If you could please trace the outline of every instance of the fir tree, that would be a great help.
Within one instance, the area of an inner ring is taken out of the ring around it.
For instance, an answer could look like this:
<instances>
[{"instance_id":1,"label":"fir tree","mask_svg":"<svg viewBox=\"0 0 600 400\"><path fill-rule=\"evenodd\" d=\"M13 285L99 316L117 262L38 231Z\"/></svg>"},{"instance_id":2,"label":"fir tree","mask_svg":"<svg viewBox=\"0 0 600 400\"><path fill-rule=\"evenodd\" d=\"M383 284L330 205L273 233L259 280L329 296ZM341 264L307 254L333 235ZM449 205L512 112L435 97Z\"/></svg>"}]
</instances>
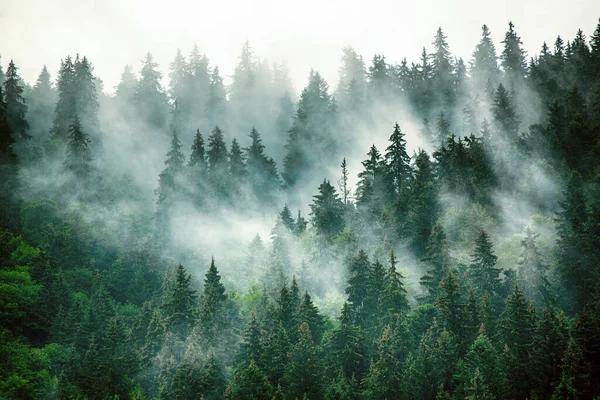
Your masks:
<instances>
[{"instance_id":1,"label":"fir tree","mask_svg":"<svg viewBox=\"0 0 600 400\"><path fill-rule=\"evenodd\" d=\"M18 69L12 59L7 69L4 84L4 104L5 112L7 117L8 123L15 138L20 140L29 139L32 137L27 133L29 125L26 119L28 107L23 96L23 88L21 79L18 74Z\"/></svg>"},{"instance_id":2,"label":"fir tree","mask_svg":"<svg viewBox=\"0 0 600 400\"><path fill-rule=\"evenodd\" d=\"M77 178L82 179L88 176L90 172L92 157L91 151L89 147L90 142L87 133L83 132L79 118L76 116L73 121L72 125L70 126L67 147L67 155L65 163L65 168L74 174Z\"/></svg>"},{"instance_id":3,"label":"fir tree","mask_svg":"<svg viewBox=\"0 0 600 400\"><path fill-rule=\"evenodd\" d=\"M405 135L401 130L398 124L396 123L392 134L389 139L390 144L386 151L384 158L386 165L396 196L400 196L407 194L408 188L412 179L412 170L410 164L410 158L406 150L406 144Z\"/></svg>"},{"instance_id":4,"label":"fir tree","mask_svg":"<svg viewBox=\"0 0 600 400\"><path fill-rule=\"evenodd\" d=\"M344 206L337 193L334 187L325 179L319 187L319 193L313 197L313 202L310 206L311 210L311 221L317 230L318 234L329 241L343 229L344 225Z\"/></svg>"},{"instance_id":5,"label":"fir tree","mask_svg":"<svg viewBox=\"0 0 600 400\"><path fill-rule=\"evenodd\" d=\"M191 289L192 277L180 263L175 272L174 280L170 286L168 295L165 302L162 307L165 312L165 318L170 329L176 333L180 334L182 338L186 338L186 333L190 330L194 323L197 311L197 299L196 290Z\"/></svg>"},{"instance_id":6,"label":"fir tree","mask_svg":"<svg viewBox=\"0 0 600 400\"><path fill-rule=\"evenodd\" d=\"M426 265L426 273L421 277L420 282L423 287L427 290L424 300L430 302L436 299L439 293L439 286L442 279L446 274L449 262L448 257L448 252L446 242L446 236L442 226L438 221L432 229L426 249L425 257L421 261Z\"/></svg>"},{"instance_id":7,"label":"fir tree","mask_svg":"<svg viewBox=\"0 0 600 400\"><path fill-rule=\"evenodd\" d=\"M490 293L492 296L500 294L501 290L500 274L501 270L496 267L497 257L494 253L490 239L487 233L481 228L479 234L475 242L475 250L471 257L471 262L468 268L469 276L476 292L481 295L484 293Z\"/></svg>"},{"instance_id":8,"label":"fir tree","mask_svg":"<svg viewBox=\"0 0 600 400\"><path fill-rule=\"evenodd\" d=\"M225 302L227 299L224 286L221 282L221 278L215 264L213 257L209 268L205 276L203 293L200 302L200 322L207 339L212 340L216 338L218 333L224 328L225 320Z\"/></svg>"},{"instance_id":9,"label":"fir tree","mask_svg":"<svg viewBox=\"0 0 600 400\"><path fill-rule=\"evenodd\" d=\"M318 347L314 343L310 333L310 329L307 323L303 323L299 329L299 338L297 343L292 350L288 369L285 375L288 397L294 399L308 398L318 400L324 398L324 393L322 379L322 367L318 352Z\"/></svg>"}]
</instances>

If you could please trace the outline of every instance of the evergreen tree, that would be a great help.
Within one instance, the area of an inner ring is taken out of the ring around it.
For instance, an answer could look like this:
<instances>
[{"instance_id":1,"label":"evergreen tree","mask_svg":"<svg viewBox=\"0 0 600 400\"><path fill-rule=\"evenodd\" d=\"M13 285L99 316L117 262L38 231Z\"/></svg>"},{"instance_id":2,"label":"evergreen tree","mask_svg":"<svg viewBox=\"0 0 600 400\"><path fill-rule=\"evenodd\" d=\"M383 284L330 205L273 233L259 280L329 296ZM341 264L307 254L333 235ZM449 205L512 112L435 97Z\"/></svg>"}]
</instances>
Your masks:
<instances>
[{"instance_id":1,"label":"evergreen tree","mask_svg":"<svg viewBox=\"0 0 600 400\"><path fill-rule=\"evenodd\" d=\"M317 308L313 303L310 296L307 291L306 291L298 307L298 318L301 323L307 323L309 327L311 335L315 343L320 343L324 330L324 317L319 312Z\"/></svg>"},{"instance_id":2,"label":"evergreen tree","mask_svg":"<svg viewBox=\"0 0 600 400\"><path fill-rule=\"evenodd\" d=\"M236 180L242 179L245 175L246 171L245 162L245 157L239 144L237 139L233 138L229 154L229 171L233 179Z\"/></svg>"},{"instance_id":3,"label":"evergreen tree","mask_svg":"<svg viewBox=\"0 0 600 400\"><path fill-rule=\"evenodd\" d=\"M6 113L2 93L2 88L0 85L0 174L3 178L0 182L0 227L4 229L9 229L17 231L19 225L20 203L19 198L20 194L19 169L18 159L13 148L15 140L10 127Z\"/></svg>"},{"instance_id":4,"label":"evergreen tree","mask_svg":"<svg viewBox=\"0 0 600 400\"><path fill-rule=\"evenodd\" d=\"M364 338L359 327L353 324L353 313L350 303L344 302L339 319L339 325L333 330L326 343L327 354L328 356L326 365L328 373L339 369L347 380L355 379L360 382L365 372L367 362L364 345Z\"/></svg>"},{"instance_id":5,"label":"evergreen tree","mask_svg":"<svg viewBox=\"0 0 600 400\"><path fill-rule=\"evenodd\" d=\"M531 311L527 307L525 300L518 286L515 286L514 294L508 297L506 308L502 315L500 328L502 340L508 348L508 352L504 355L508 379L512 383L508 395L512 398L524 398L528 395L530 384L530 371L527 367L529 364L529 353L531 346L533 336L534 320L534 316Z\"/></svg>"},{"instance_id":6,"label":"evergreen tree","mask_svg":"<svg viewBox=\"0 0 600 400\"><path fill-rule=\"evenodd\" d=\"M349 261L348 276L349 274L348 285L346 289L346 293L348 296L348 301L352 304L354 311L363 307L367 298L369 291L369 279L371 267L368 257L364 250L360 250L357 256L353 258Z\"/></svg>"},{"instance_id":7,"label":"evergreen tree","mask_svg":"<svg viewBox=\"0 0 600 400\"><path fill-rule=\"evenodd\" d=\"M498 59L495 46L491 37L491 33L485 23L482 27L482 33L480 42L478 43L472 56L472 61L470 61L470 69L471 79L479 90L484 89L484 86L489 80L495 85L499 83L500 75L500 71L498 67Z\"/></svg>"},{"instance_id":8,"label":"evergreen tree","mask_svg":"<svg viewBox=\"0 0 600 400\"><path fill-rule=\"evenodd\" d=\"M404 286L404 277L396 269L396 263L397 261L393 250L390 250L390 265L387 271L386 271L380 305L385 312L392 315L405 313L409 309L409 305L407 297L407 292Z\"/></svg>"},{"instance_id":9,"label":"evergreen tree","mask_svg":"<svg viewBox=\"0 0 600 400\"><path fill-rule=\"evenodd\" d=\"M547 273L548 267L543 261L537 245L536 240L539 235L534 233L528 226L525 231L525 237L521 242L522 253L518 262L519 267L518 274L519 285L522 289L524 294L538 305L542 305L545 301L549 300Z\"/></svg>"},{"instance_id":10,"label":"evergreen tree","mask_svg":"<svg viewBox=\"0 0 600 400\"><path fill-rule=\"evenodd\" d=\"M93 144L97 144L97 137L99 125L98 115L99 107L98 96L95 78L93 75L93 68L86 56L80 59L77 55L74 65L76 98L75 102L77 114L81 120L82 126L90 133Z\"/></svg>"},{"instance_id":11,"label":"evergreen tree","mask_svg":"<svg viewBox=\"0 0 600 400\"><path fill-rule=\"evenodd\" d=\"M264 154L264 147L260 135L254 127L249 135L252 140L250 147L244 149L246 153L246 166L248 173L248 177L256 195L259 199L268 201L272 200L271 196L279 186L280 182L276 166L274 160Z\"/></svg>"},{"instance_id":12,"label":"evergreen tree","mask_svg":"<svg viewBox=\"0 0 600 400\"><path fill-rule=\"evenodd\" d=\"M69 134L67 146L67 156L65 162L65 168L74 174L77 178L82 179L87 177L90 172L92 157L91 151L89 147L90 141L87 133L83 132L79 118L76 116L74 119L72 124L69 129Z\"/></svg>"},{"instance_id":13,"label":"evergreen tree","mask_svg":"<svg viewBox=\"0 0 600 400\"><path fill-rule=\"evenodd\" d=\"M216 339L218 334L225 326L225 303L227 296L218 271L215 265L213 256L211 260L211 264L205 276L204 283L204 288L200 303L200 320L201 326L206 337L210 340Z\"/></svg>"},{"instance_id":14,"label":"evergreen tree","mask_svg":"<svg viewBox=\"0 0 600 400\"><path fill-rule=\"evenodd\" d=\"M31 93L27 117L30 123L30 129L31 135L38 144L48 139L48 135L52 127L56 97L55 89L52 87L51 78L46 66L44 66L39 76Z\"/></svg>"},{"instance_id":15,"label":"evergreen tree","mask_svg":"<svg viewBox=\"0 0 600 400\"><path fill-rule=\"evenodd\" d=\"M235 375L233 380L227 389L225 397L228 400L244 400L248 399L261 400L273 400L273 388L266 376L259 368L253 359L247 367Z\"/></svg>"},{"instance_id":16,"label":"evergreen tree","mask_svg":"<svg viewBox=\"0 0 600 400\"><path fill-rule=\"evenodd\" d=\"M496 130L500 133L507 135L510 139L514 139L518 133L520 122L514 106L512 98L502 84L499 84L495 94L492 109L493 120Z\"/></svg>"},{"instance_id":17,"label":"evergreen tree","mask_svg":"<svg viewBox=\"0 0 600 400\"><path fill-rule=\"evenodd\" d=\"M185 338L187 333L192 327L195 321L197 310L197 299L196 290L191 289L192 277L180 263L175 272L174 280L171 284L169 290L166 300L162 307L165 313L165 318L169 328L173 332L179 334L181 338Z\"/></svg>"},{"instance_id":18,"label":"evergreen tree","mask_svg":"<svg viewBox=\"0 0 600 400\"><path fill-rule=\"evenodd\" d=\"M164 129L167 123L168 104L167 97L161 84L162 75L157 69L158 65L154 60L152 54L147 53L141 69L140 76L137 86L134 101L142 121L159 130Z\"/></svg>"},{"instance_id":19,"label":"evergreen tree","mask_svg":"<svg viewBox=\"0 0 600 400\"><path fill-rule=\"evenodd\" d=\"M447 119L443 111L440 111L437 121L436 126L436 131L437 137L436 141L443 144L451 134L450 129L450 123Z\"/></svg>"},{"instance_id":20,"label":"evergreen tree","mask_svg":"<svg viewBox=\"0 0 600 400\"><path fill-rule=\"evenodd\" d=\"M166 155L165 168L159 176L159 183L158 187L155 191L157 198L157 210L159 217L159 223L165 223L167 214L174 203L179 199L179 195L181 191L181 183L183 167L185 160L183 153L181 151L181 145L176 133L173 132L170 149Z\"/></svg>"},{"instance_id":21,"label":"evergreen tree","mask_svg":"<svg viewBox=\"0 0 600 400\"><path fill-rule=\"evenodd\" d=\"M426 249L425 257L421 260L425 265L426 271L420 280L421 285L427 290L424 301L431 302L437 298L439 293L439 286L443 277L446 275L449 263L445 232L440 222L437 222L432 229Z\"/></svg>"},{"instance_id":22,"label":"evergreen tree","mask_svg":"<svg viewBox=\"0 0 600 400\"><path fill-rule=\"evenodd\" d=\"M76 103L76 88L75 84L76 80L75 69L72 59L69 55L66 59L61 61L61 66L59 71L57 83L58 99L56 105L51 138L54 143L66 143L69 133L69 127L75 117Z\"/></svg>"},{"instance_id":23,"label":"evergreen tree","mask_svg":"<svg viewBox=\"0 0 600 400\"><path fill-rule=\"evenodd\" d=\"M28 107L23 96L23 87L21 84L22 81L18 74L18 69L12 59L7 69L4 84L4 104L5 112L7 117L8 123L15 138L20 140L29 139L32 137L27 133L29 125L26 119Z\"/></svg>"},{"instance_id":24,"label":"evergreen tree","mask_svg":"<svg viewBox=\"0 0 600 400\"><path fill-rule=\"evenodd\" d=\"M502 67L504 72L510 83L511 87L520 83L527 73L526 53L522 47L522 41L514 29L514 24L509 21L509 28L505 35L505 39L500 43L504 43L504 47L500 57Z\"/></svg>"},{"instance_id":25,"label":"evergreen tree","mask_svg":"<svg viewBox=\"0 0 600 400\"><path fill-rule=\"evenodd\" d=\"M397 356L398 348L397 338L394 337L391 327L388 324L379 342L377 354L371 364L368 377L366 379L366 388L365 393L367 398L380 399L394 399L403 397L401 361Z\"/></svg>"},{"instance_id":26,"label":"evergreen tree","mask_svg":"<svg viewBox=\"0 0 600 400\"><path fill-rule=\"evenodd\" d=\"M226 103L226 90L223 82L223 78L220 76L218 67L214 67L210 77L210 88L208 98L206 102L205 109L210 126L212 126L225 123Z\"/></svg>"},{"instance_id":27,"label":"evergreen tree","mask_svg":"<svg viewBox=\"0 0 600 400\"><path fill-rule=\"evenodd\" d=\"M310 206L311 210L311 221L317 230L318 234L326 240L330 242L344 227L344 206L337 193L334 187L325 179L319 187L319 193L313 197L313 202Z\"/></svg>"},{"instance_id":28,"label":"evergreen tree","mask_svg":"<svg viewBox=\"0 0 600 400\"><path fill-rule=\"evenodd\" d=\"M205 152L204 141L199 129L197 129L191 149L191 152L188 164L188 167L195 168L199 169L201 171L205 171L206 167L206 156Z\"/></svg>"},{"instance_id":29,"label":"evergreen tree","mask_svg":"<svg viewBox=\"0 0 600 400\"><path fill-rule=\"evenodd\" d=\"M479 234L475 242L475 250L471 257L471 262L468 269L470 279L475 291L481 295L484 293L490 293L492 296L501 294L500 269L496 267L497 257L494 253L489 235L481 228Z\"/></svg>"},{"instance_id":30,"label":"evergreen tree","mask_svg":"<svg viewBox=\"0 0 600 400\"><path fill-rule=\"evenodd\" d=\"M390 144L386 151L384 158L388 172L388 174L394 187L394 192L396 196L401 196L406 195L412 179L412 170L410 164L410 158L406 150L406 144L405 135L401 130L398 124L396 123L392 134L389 139Z\"/></svg>"},{"instance_id":31,"label":"evergreen tree","mask_svg":"<svg viewBox=\"0 0 600 400\"><path fill-rule=\"evenodd\" d=\"M292 350L288 368L285 375L285 380L287 385L288 398L295 399L308 398L318 400L324 398L324 393L322 379L322 367L320 359L318 347L314 343L310 333L310 329L307 323L301 323L299 330L299 338L297 343Z\"/></svg>"}]
</instances>

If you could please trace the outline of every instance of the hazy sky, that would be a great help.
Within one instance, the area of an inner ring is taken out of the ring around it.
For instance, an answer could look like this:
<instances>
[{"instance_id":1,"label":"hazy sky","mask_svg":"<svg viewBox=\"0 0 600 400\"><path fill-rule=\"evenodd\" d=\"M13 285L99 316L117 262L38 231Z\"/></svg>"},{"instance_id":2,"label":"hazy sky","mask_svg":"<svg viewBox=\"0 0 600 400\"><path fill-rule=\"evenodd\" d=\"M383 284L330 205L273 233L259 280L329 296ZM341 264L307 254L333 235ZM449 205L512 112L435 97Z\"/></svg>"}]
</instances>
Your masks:
<instances>
[{"instance_id":1,"label":"hazy sky","mask_svg":"<svg viewBox=\"0 0 600 400\"><path fill-rule=\"evenodd\" d=\"M521 0L497 1L465 0L371 1L307 0L291 2L278 0L229 1L79 0L0 0L0 52L4 70L12 57L19 67L21 76L28 82L34 82L44 63L48 66L54 79L61 59L67 55L84 54L93 62L95 73L105 81L105 90L110 91L117 84L124 65L131 64L137 72L145 53L150 50L159 62L162 75L168 75L168 66L179 47L187 55L195 41L209 57L212 65L218 65L225 76L231 75L243 42L248 38L258 56L277 62L285 61L289 67L297 90L303 87L311 67L321 72L331 86L335 86L342 46L351 45L369 61L374 53L384 54L390 62L398 62L404 57L416 62L424 44L429 50L438 25L442 26L453 54L468 59L478 41L482 24L488 24L499 50L509 19L514 22L517 30L530 54L537 53L543 41L553 43L557 34L571 40L579 27L589 36L594 30L600 15L600 0L551 0L543 1Z\"/></svg>"}]
</instances>

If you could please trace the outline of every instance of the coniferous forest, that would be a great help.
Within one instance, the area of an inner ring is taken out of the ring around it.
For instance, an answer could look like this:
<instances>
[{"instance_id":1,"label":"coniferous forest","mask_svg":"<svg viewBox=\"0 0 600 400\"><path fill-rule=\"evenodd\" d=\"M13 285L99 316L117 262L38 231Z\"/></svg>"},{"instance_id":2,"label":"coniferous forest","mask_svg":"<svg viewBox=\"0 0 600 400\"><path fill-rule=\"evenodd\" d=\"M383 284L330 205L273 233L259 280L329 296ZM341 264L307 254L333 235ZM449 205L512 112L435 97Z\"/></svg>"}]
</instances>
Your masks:
<instances>
[{"instance_id":1,"label":"coniferous forest","mask_svg":"<svg viewBox=\"0 0 600 400\"><path fill-rule=\"evenodd\" d=\"M246 41L230 82L197 46L178 52L170 65L158 65L150 52L137 66L125 66L118 86L111 91L94 72L94 61L83 54L65 54L58 71L42 69L36 82L25 83L11 54L2 54L0 77L0 399L366 399L598 399L600 389L600 20L596 30L542 44L537 54L526 54L517 26L509 22L505 32L492 32L484 25L477 45L464 61L451 52L451 41L440 27L413 62L389 63L383 54L366 59L350 47L342 48L338 82L327 83L314 69L301 92L295 92L287 66L263 61Z\"/></svg>"}]
</instances>

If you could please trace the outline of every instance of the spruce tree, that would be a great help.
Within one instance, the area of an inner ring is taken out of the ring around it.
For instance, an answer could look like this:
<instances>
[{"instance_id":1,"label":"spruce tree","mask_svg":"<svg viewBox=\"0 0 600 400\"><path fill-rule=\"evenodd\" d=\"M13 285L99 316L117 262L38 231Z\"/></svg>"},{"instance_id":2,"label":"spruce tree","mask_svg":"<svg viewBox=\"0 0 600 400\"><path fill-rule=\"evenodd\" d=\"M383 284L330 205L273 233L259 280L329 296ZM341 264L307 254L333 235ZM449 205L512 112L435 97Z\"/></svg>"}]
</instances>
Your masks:
<instances>
[{"instance_id":1,"label":"spruce tree","mask_svg":"<svg viewBox=\"0 0 600 400\"><path fill-rule=\"evenodd\" d=\"M15 139L21 140L26 139L32 138L27 132L29 127L26 117L28 107L23 96L23 88L21 79L18 74L18 69L11 59L6 72L6 79L3 83L4 87L4 107L8 122Z\"/></svg>"},{"instance_id":2,"label":"spruce tree","mask_svg":"<svg viewBox=\"0 0 600 400\"><path fill-rule=\"evenodd\" d=\"M204 287L200 302L200 323L203 331L207 339L211 341L217 338L220 332L226 325L225 304L227 297L224 286L221 282L221 278L215 264L213 257L209 268L204 279Z\"/></svg>"},{"instance_id":3,"label":"spruce tree","mask_svg":"<svg viewBox=\"0 0 600 400\"><path fill-rule=\"evenodd\" d=\"M404 277L397 271L396 266L397 261L393 250L390 250L390 256L389 267L385 274L383 289L380 301L382 309L389 315L402 314L408 311L409 307L407 296L407 292L404 286Z\"/></svg>"},{"instance_id":4,"label":"spruce tree","mask_svg":"<svg viewBox=\"0 0 600 400\"><path fill-rule=\"evenodd\" d=\"M420 261L424 263L426 271L419 281L426 291L423 301L427 302L433 302L438 297L439 291L439 286L442 279L446 274L449 262L446 240L446 235L440 222L437 222L432 229L426 249L425 257Z\"/></svg>"},{"instance_id":5,"label":"spruce tree","mask_svg":"<svg viewBox=\"0 0 600 400\"><path fill-rule=\"evenodd\" d=\"M155 61L151 53L147 53L144 60L137 85L134 101L141 119L152 127L161 130L166 126L168 109L167 97L161 83L162 75L157 69L158 65Z\"/></svg>"},{"instance_id":6,"label":"spruce tree","mask_svg":"<svg viewBox=\"0 0 600 400\"><path fill-rule=\"evenodd\" d=\"M475 242L475 250L471 257L471 262L468 268L468 274L474 289L480 296L486 293L496 296L501 294L501 286L500 277L501 269L496 267L497 257L494 253L491 241L488 234L481 228L479 234Z\"/></svg>"},{"instance_id":7,"label":"spruce tree","mask_svg":"<svg viewBox=\"0 0 600 400\"><path fill-rule=\"evenodd\" d=\"M497 84L500 78L500 71L498 67L498 59L495 46L491 37L491 32L485 23L482 27L482 33L481 38L474 51L470 63L470 69L471 79L479 90L483 90L486 83L490 80L493 84Z\"/></svg>"},{"instance_id":8,"label":"spruce tree","mask_svg":"<svg viewBox=\"0 0 600 400\"><path fill-rule=\"evenodd\" d=\"M507 78L511 86L520 83L520 80L524 78L527 72L526 57L526 52L522 47L522 43L521 39L514 30L514 24L509 21L509 28L505 35L505 39L500 43L504 43L504 47L500 57L502 67Z\"/></svg>"},{"instance_id":9,"label":"spruce tree","mask_svg":"<svg viewBox=\"0 0 600 400\"><path fill-rule=\"evenodd\" d=\"M520 126L520 120L518 116L512 99L508 92L502 84L499 85L495 93L492 109L493 122L497 131L502 134L507 135L509 139L515 140Z\"/></svg>"},{"instance_id":10,"label":"spruce tree","mask_svg":"<svg viewBox=\"0 0 600 400\"><path fill-rule=\"evenodd\" d=\"M299 337L298 341L292 350L288 368L285 375L285 380L287 388L287 398L296 399L308 398L318 400L324 398L324 392L322 378L323 367L322 366L318 348L314 343L310 333L310 329L307 323L301 323L299 330Z\"/></svg>"},{"instance_id":11,"label":"spruce tree","mask_svg":"<svg viewBox=\"0 0 600 400\"><path fill-rule=\"evenodd\" d=\"M69 129L69 133L67 147L67 154L65 162L65 169L73 173L78 179L84 179L89 175L91 167L92 155L91 151L89 147L90 141L88 135L84 132L78 117L76 115Z\"/></svg>"},{"instance_id":12,"label":"spruce tree","mask_svg":"<svg viewBox=\"0 0 600 400\"><path fill-rule=\"evenodd\" d=\"M336 235L341 232L345 224L344 217L344 206L335 189L326 178L319 187L319 193L313 197L313 202L310 206L311 211L310 213L312 225L316 228L318 234L330 243Z\"/></svg>"},{"instance_id":13,"label":"spruce tree","mask_svg":"<svg viewBox=\"0 0 600 400\"><path fill-rule=\"evenodd\" d=\"M195 322L197 311L197 299L196 290L192 289L192 277L180 263L175 272L174 280L171 282L166 300L162 307L164 311L166 321L170 330L178 335L182 338L185 338Z\"/></svg>"},{"instance_id":14,"label":"spruce tree","mask_svg":"<svg viewBox=\"0 0 600 400\"><path fill-rule=\"evenodd\" d=\"M6 113L2 93L2 89L0 85L0 174L3 178L0 182L0 227L17 231L19 224L19 203L20 187L18 174L19 170L18 159L13 148L15 140L10 127Z\"/></svg>"},{"instance_id":15,"label":"spruce tree","mask_svg":"<svg viewBox=\"0 0 600 400\"><path fill-rule=\"evenodd\" d=\"M394 187L394 192L396 196L401 196L406 195L412 179L412 169L410 165L410 157L406 150L406 144L405 135L401 130L397 122L389 139L390 144L386 150L384 158L389 177Z\"/></svg>"}]
</instances>

